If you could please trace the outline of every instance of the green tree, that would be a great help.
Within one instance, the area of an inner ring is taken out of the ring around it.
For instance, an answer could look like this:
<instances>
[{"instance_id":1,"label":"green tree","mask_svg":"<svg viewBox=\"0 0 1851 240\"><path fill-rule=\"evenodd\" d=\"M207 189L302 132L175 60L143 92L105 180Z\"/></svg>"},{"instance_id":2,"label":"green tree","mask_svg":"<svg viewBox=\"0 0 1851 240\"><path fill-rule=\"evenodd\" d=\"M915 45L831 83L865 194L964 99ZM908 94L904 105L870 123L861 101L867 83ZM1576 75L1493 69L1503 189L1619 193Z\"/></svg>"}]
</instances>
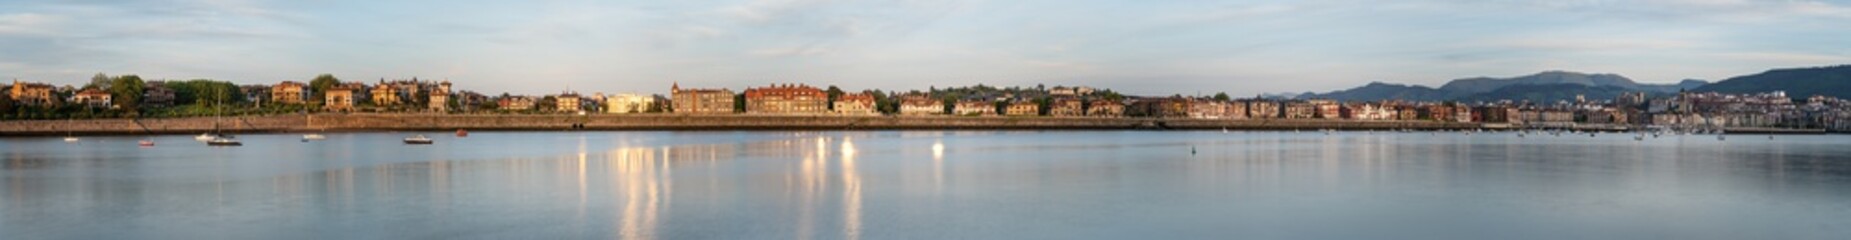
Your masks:
<instances>
[{"instance_id":1,"label":"green tree","mask_svg":"<svg viewBox=\"0 0 1851 240\"><path fill-rule=\"evenodd\" d=\"M317 101L324 98L324 94L326 90L340 84L340 80L332 75L324 73L312 79L309 83L311 90L312 99L309 101Z\"/></svg>"},{"instance_id":2,"label":"green tree","mask_svg":"<svg viewBox=\"0 0 1851 240\"><path fill-rule=\"evenodd\" d=\"M1213 96L1215 97L1213 98L1219 101L1230 101L1231 97L1227 94L1224 92L1220 92Z\"/></svg>"},{"instance_id":3,"label":"green tree","mask_svg":"<svg viewBox=\"0 0 1851 240\"><path fill-rule=\"evenodd\" d=\"M105 74L100 72L93 76L93 77L89 83L84 87L86 88L111 89L111 85L114 79L111 78Z\"/></svg>"},{"instance_id":4,"label":"green tree","mask_svg":"<svg viewBox=\"0 0 1851 240\"><path fill-rule=\"evenodd\" d=\"M840 96L844 94L843 90L834 85L830 85L825 92L827 96L827 101L825 105L826 108L833 111L834 110L833 105L838 100Z\"/></svg>"},{"instance_id":5,"label":"green tree","mask_svg":"<svg viewBox=\"0 0 1851 240\"><path fill-rule=\"evenodd\" d=\"M744 94L736 94L734 101L734 109L736 113L741 113L746 112L746 98Z\"/></svg>"},{"instance_id":6,"label":"green tree","mask_svg":"<svg viewBox=\"0 0 1851 240\"><path fill-rule=\"evenodd\" d=\"M145 84L142 79L135 75L124 75L115 78L109 85L108 91L111 93L111 98L115 104L125 111L132 112L137 112L145 89Z\"/></svg>"}]
</instances>

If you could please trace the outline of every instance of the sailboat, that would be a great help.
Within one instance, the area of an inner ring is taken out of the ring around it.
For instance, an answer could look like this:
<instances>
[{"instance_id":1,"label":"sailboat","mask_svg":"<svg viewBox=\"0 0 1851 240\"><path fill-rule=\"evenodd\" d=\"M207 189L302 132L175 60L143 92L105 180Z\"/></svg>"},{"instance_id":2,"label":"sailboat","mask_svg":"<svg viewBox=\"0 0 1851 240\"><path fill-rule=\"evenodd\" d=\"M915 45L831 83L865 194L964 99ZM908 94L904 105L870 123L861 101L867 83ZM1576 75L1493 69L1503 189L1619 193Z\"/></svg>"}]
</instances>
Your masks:
<instances>
[{"instance_id":1,"label":"sailboat","mask_svg":"<svg viewBox=\"0 0 1851 240\"><path fill-rule=\"evenodd\" d=\"M220 118L222 118L222 112L218 111L223 106L214 106L215 110L214 131L217 132L216 136L212 136L212 139L206 141L207 146L220 146L227 147L242 146L242 143L233 136L224 134L220 131L218 126Z\"/></svg>"},{"instance_id":2,"label":"sailboat","mask_svg":"<svg viewBox=\"0 0 1851 240\"><path fill-rule=\"evenodd\" d=\"M63 138L63 142L71 143L80 141L80 139L74 136L74 135L70 127L74 126L74 124L67 124L67 136ZM74 122L74 119L70 119L67 121Z\"/></svg>"}]
</instances>

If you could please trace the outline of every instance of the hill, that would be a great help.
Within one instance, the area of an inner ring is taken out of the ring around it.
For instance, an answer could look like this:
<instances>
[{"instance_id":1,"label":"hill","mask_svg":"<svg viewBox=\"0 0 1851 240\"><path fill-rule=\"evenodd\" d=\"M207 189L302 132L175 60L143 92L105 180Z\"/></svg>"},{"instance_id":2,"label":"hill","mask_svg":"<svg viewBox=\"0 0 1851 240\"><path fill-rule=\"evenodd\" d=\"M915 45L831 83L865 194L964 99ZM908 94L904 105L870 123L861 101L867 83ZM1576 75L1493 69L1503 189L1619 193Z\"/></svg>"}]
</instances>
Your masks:
<instances>
[{"instance_id":1,"label":"hill","mask_svg":"<svg viewBox=\"0 0 1851 240\"><path fill-rule=\"evenodd\" d=\"M1424 86L1412 85L1391 84L1379 82L1373 82L1364 86L1321 94L1305 94L1302 98L1316 98L1346 101L1369 101L1394 99L1403 100L1426 101L1438 101L1451 99L1457 95L1451 92Z\"/></svg>"},{"instance_id":2,"label":"hill","mask_svg":"<svg viewBox=\"0 0 1851 240\"><path fill-rule=\"evenodd\" d=\"M1851 98L1851 65L1807 68L1777 69L1751 75L1734 77L1698 88L1692 91L1705 92L1742 93L1754 93L1774 91L1785 91L1789 97L1802 98L1818 95L1822 95L1840 98Z\"/></svg>"}]
</instances>

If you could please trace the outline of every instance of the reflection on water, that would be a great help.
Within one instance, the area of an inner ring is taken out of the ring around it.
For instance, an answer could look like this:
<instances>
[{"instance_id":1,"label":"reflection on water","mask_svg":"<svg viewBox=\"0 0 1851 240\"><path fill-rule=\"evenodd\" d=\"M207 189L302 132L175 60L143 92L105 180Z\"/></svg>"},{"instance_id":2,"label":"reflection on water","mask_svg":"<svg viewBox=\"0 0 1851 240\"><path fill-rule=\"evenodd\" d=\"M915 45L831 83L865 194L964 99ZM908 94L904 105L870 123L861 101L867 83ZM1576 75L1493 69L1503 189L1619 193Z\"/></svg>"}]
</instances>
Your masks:
<instances>
[{"instance_id":1,"label":"reflection on water","mask_svg":"<svg viewBox=\"0 0 1851 240\"><path fill-rule=\"evenodd\" d=\"M1851 222L1851 149L1840 148L1851 141L1839 136L1798 136L1752 141L1720 141L1699 136L1633 141L1628 136L1561 138L1488 134L1363 133L1075 132L902 132L668 132L478 133L428 146L396 145L397 134L331 134L328 141L301 143L286 135L247 135L245 148L190 146L184 136L161 137L159 148L133 148L135 138L94 137L76 145L36 138L0 139L0 194L0 235L38 239L205 238L213 239L506 238L738 239L743 238L855 239L922 238L1289 238L1457 238L1542 239L1625 238L1844 239Z\"/></svg>"}]
</instances>

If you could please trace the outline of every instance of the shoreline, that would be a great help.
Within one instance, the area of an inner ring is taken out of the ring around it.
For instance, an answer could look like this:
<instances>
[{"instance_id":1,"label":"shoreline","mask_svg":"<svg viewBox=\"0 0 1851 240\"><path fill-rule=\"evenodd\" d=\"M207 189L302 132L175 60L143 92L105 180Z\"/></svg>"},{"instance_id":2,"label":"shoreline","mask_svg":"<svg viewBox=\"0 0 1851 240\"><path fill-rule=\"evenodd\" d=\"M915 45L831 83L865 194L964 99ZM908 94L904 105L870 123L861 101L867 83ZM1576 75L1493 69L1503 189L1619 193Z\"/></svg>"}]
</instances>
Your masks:
<instances>
[{"instance_id":1,"label":"shoreline","mask_svg":"<svg viewBox=\"0 0 1851 240\"><path fill-rule=\"evenodd\" d=\"M727 114L723 115L670 114L584 115L422 114L292 114L293 115L141 119L42 120L0 121L0 136L14 136L184 134L197 134L212 131L216 122L223 132L243 133L442 131L466 130L471 131L755 131L812 130L865 131L899 130L1222 130L1254 131L1319 130L1361 131L1366 130L1413 130L1417 131L1485 129L1490 130L1521 129L1521 125L1422 121L1369 121L1318 119L1239 119L1114 118L1061 117L955 116L879 116ZM1738 134L1835 134L1840 133L1811 129L1739 128L1726 131ZM1625 130L1601 125L1587 125L1574 128L1579 130L1609 132Z\"/></svg>"},{"instance_id":2,"label":"shoreline","mask_svg":"<svg viewBox=\"0 0 1851 240\"><path fill-rule=\"evenodd\" d=\"M714 115L673 114L590 115L387 114L307 114L295 115L145 119L32 120L16 121L0 121L0 136L191 134L213 131L216 122L221 131L239 133L438 131L584 131L682 130L693 131L774 130L1217 130L1316 130L1323 129L1346 130L1454 130L1487 128L1483 124L1428 121L1364 121L1317 119L1248 119L1244 120L1131 118L964 116L852 116L830 115L763 115L741 114Z\"/></svg>"}]
</instances>

